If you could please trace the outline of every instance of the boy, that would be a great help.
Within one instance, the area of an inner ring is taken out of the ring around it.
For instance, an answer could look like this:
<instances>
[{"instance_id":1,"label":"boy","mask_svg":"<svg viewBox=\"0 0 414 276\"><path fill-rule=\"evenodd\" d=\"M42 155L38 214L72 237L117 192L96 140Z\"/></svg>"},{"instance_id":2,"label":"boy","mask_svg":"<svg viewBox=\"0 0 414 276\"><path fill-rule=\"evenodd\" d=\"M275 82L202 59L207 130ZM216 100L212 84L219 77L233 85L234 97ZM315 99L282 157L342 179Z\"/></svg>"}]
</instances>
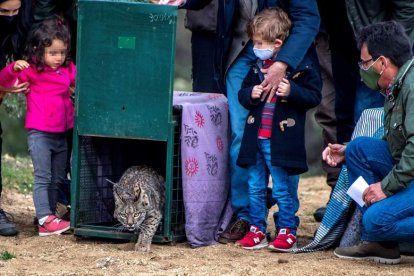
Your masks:
<instances>
[{"instance_id":1,"label":"boy","mask_svg":"<svg viewBox=\"0 0 414 276\"><path fill-rule=\"evenodd\" d=\"M318 105L321 98L321 88L322 84L315 49L311 47L295 71L289 67L287 76L281 81L275 95L269 103L261 99L263 88L261 84L265 77L260 69L270 66L287 38L291 24L288 16L281 8L263 10L251 20L248 26L247 31L254 44L253 50L258 59L257 63L253 66L243 82L242 88L239 92L239 102L250 112L246 122L240 151L237 162L238 166L247 167L249 172L250 230L242 239L235 244L246 249L258 249L268 246L270 250L286 252L296 247L296 231L299 223L295 215L299 205L297 195L298 174L307 171L306 156L304 137L304 128L307 110ZM275 219L277 234L275 240L268 245L265 234L267 213L266 204L266 170L269 170L273 181L273 189L272 196L277 201L279 212Z\"/></svg>"}]
</instances>

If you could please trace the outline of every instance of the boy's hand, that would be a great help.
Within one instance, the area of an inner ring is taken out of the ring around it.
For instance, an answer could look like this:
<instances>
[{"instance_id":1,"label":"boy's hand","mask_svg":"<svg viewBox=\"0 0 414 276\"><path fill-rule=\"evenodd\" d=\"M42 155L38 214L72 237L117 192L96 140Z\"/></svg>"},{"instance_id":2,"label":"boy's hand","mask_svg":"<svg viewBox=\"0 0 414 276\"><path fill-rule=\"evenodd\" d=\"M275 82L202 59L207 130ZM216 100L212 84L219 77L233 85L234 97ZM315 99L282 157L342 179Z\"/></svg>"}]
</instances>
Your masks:
<instances>
[{"instance_id":1,"label":"boy's hand","mask_svg":"<svg viewBox=\"0 0 414 276\"><path fill-rule=\"evenodd\" d=\"M23 60L17 60L14 65L13 68L14 71L17 72L21 71L29 67L29 63L27 61Z\"/></svg>"},{"instance_id":2,"label":"boy's hand","mask_svg":"<svg viewBox=\"0 0 414 276\"><path fill-rule=\"evenodd\" d=\"M254 86L252 90L251 97L252 99L256 99L260 98L263 92L263 87L261 85L258 85Z\"/></svg>"},{"instance_id":3,"label":"boy's hand","mask_svg":"<svg viewBox=\"0 0 414 276\"><path fill-rule=\"evenodd\" d=\"M277 96L286 97L290 95L291 89L290 83L288 79L284 78L283 78L281 82L279 83L278 88L276 92L276 94Z\"/></svg>"}]
</instances>

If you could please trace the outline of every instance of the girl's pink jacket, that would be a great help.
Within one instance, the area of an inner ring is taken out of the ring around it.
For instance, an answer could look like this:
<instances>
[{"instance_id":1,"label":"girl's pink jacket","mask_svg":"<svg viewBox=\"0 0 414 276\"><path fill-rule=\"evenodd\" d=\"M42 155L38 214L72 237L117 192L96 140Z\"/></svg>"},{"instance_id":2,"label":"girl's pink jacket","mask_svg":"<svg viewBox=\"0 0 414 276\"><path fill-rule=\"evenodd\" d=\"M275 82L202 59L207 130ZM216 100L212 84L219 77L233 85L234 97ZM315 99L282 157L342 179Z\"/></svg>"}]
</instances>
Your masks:
<instances>
[{"instance_id":1,"label":"girl's pink jacket","mask_svg":"<svg viewBox=\"0 0 414 276\"><path fill-rule=\"evenodd\" d=\"M17 79L19 83L30 82L29 93L26 94L27 101L26 128L47 132L63 132L74 127L74 107L70 97L69 87L75 86L76 66L72 63L67 67L61 67L55 70L47 66L42 72L38 72L33 64L26 69L17 73L13 69L14 62L3 69L0 73L0 85L7 87L15 85Z\"/></svg>"}]
</instances>

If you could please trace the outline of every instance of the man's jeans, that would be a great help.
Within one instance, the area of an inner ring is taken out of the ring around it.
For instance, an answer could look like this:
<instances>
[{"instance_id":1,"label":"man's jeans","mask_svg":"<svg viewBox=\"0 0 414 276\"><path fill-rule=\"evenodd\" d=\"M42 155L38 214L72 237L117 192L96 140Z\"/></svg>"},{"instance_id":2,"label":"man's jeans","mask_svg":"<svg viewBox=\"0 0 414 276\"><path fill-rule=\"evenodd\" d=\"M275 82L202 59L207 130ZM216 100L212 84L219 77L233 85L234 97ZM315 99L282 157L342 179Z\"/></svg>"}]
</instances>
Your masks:
<instances>
[{"instance_id":1,"label":"man's jeans","mask_svg":"<svg viewBox=\"0 0 414 276\"><path fill-rule=\"evenodd\" d=\"M230 154L231 186L231 198L232 208L237 218L243 219L250 222L249 213L248 180L248 173L246 169L240 167L236 164L244 131L245 123L248 114L248 110L241 106L238 99L238 93L241 87L241 85L250 68L255 61L255 56L252 50L252 45L250 41L241 54L231 66L227 72L226 81L227 96L228 100L230 119L231 131Z\"/></svg>"},{"instance_id":2,"label":"man's jeans","mask_svg":"<svg viewBox=\"0 0 414 276\"><path fill-rule=\"evenodd\" d=\"M66 133L48 133L35 130L30 130L28 133L28 148L32 159L34 170L34 178L33 199L36 211L36 217L40 219L51 214L54 214L57 201L58 191L58 186L62 184L65 178L66 174L67 148Z\"/></svg>"},{"instance_id":3,"label":"man's jeans","mask_svg":"<svg viewBox=\"0 0 414 276\"><path fill-rule=\"evenodd\" d=\"M250 210L250 223L258 227L262 232L266 233L267 220L266 193L266 189L268 182L267 178L266 167L268 168L272 177L273 186L272 189L272 196L277 202L279 211L278 216L278 221L274 221L277 229L284 228L289 228L295 236L298 223L295 214L299 208L299 202L297 192L299 180L299 176L289 176L285 169L271 165L271 148L269 139L258 139L257 164L248 168L249 176L248 182L249 188Z\"/></svg>"},{"instance_id":4,"label":"man's jeans","mask_svg":"<svg viewBox=\"0 0 414 276\"><path fill-rule=\"evenodd\" d=\"M363 215L363 225L362 240L375 241L389 241L412 242L414 235L414 186L412 181L406 188L368 207L361 208ZM350 142L347 146L346 151L346 163L348 170L349 183L352 184L361 175L369 185L381 181L391 170L395 164L395 160L392 157L387 142L379 139L367 137L359 137Z\"/></svg>"}]
</instances>

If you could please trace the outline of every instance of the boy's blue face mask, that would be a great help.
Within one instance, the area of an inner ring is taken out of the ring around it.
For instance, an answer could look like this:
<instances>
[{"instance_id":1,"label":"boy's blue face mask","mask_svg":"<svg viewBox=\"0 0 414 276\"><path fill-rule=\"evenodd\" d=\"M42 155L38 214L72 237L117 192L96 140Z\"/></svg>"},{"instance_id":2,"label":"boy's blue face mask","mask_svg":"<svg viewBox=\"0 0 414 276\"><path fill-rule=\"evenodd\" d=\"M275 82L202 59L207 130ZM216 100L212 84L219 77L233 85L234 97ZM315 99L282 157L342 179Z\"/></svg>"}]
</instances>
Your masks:
<instances>
[{"instance_id":1,"label":"boy's blue face mask","mask_svg":"<svg viewBox=\"0 0 414 276\"><path fill-rule=\"evenodd\" d=\"M265 60L270 59L274 56L274 54L273 50L269 48L263 49L259 49L254 47L253 49L255 56L261 60Z\"/></svg>"}]
</instances>

